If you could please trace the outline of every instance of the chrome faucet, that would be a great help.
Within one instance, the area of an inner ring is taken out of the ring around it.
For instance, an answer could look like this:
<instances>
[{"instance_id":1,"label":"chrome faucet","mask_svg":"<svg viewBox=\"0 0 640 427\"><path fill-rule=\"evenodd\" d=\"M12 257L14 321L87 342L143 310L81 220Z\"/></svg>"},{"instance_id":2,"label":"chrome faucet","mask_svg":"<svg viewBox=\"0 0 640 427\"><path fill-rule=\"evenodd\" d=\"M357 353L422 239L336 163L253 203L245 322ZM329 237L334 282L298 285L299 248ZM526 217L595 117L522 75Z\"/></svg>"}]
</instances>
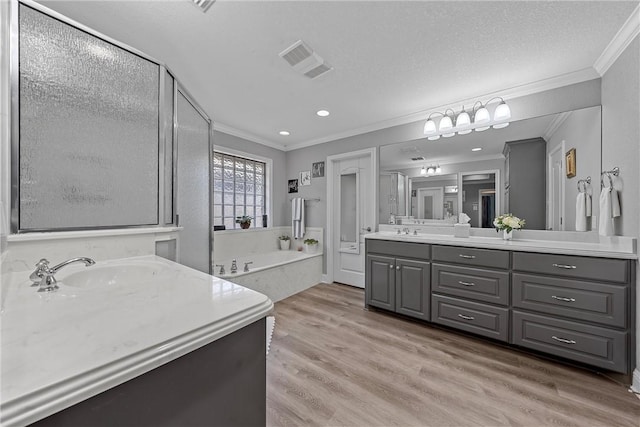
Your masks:
<instances>
[{"instance_id":1,"label":"chrome faucet","mask_svg":"<svg viewBox=\"0 0 640 427\"><path fill-rule=\"evenodd\" d=\"M244 269L243 271L245 272L249 272L250 271L249 269L249 265L254 263L252 262L245 262Z\"/></svg>"},{"instance_id":2,"label":"chrome faucet","mask_svg":"<svg viewBox=\"0 0 640 427\"><path fill-rule=\"evenodd\" d=\"M49 261L43 258L35 265L36 269L32 272L29 278L32 282L32 286L39 286L41 282L45 272L48 268L49 264Z\"/></svg>"},{"instance_id":3,"label":"chrome faucet","mask_svg":"<svg viewBox=\"0 0 640 427\"><path fill-rule=\"evenodd\" d=\"M410 229L409 227L405 227L403 230L406 235L408 235L410 233Z\"/></svg>"},{"instance_id":4,"label":"chrome faucet","mask_svg":"<svg viewBox=\"0 0 640 427\"><path fill-rule=\"evenodd\" d=\"M58 289L57 282L54 275L62 268L72 263L83 262L87 266L91 266L96 263L93 259L85 257L80 257L67 260L51 268L48 267L49 261L43 258L36 266L36 270L30 275L30 279L34 281L34 277L40 277L38 292L46 292Z\"/></svg>"},{"instance_id":5,"label":"chrome faucet","mask_svg":"<svg viewBox=\"0 0 640 427\"><path fill-rule=\"evenodd\" d=\"M233 259L232 262L230 270L231 273L237 273L237 266L236 259Z\"/></svg>"}]
</instances>

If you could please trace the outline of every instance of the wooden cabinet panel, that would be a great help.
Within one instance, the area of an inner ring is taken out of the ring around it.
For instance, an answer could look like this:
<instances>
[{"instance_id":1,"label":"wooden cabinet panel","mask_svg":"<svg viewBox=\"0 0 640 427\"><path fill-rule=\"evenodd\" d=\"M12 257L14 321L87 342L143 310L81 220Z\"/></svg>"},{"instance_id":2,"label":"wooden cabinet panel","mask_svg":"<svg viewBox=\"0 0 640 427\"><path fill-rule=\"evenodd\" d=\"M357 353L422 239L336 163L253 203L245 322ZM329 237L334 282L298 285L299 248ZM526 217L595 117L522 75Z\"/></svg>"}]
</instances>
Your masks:
<instances>
[{"instance_id":1,"label":"wooden cabinet panel","mask_svg":"<svg viewBox=\"0 0 640 427\"><path fill-rule=\"evenodd\" d=\"M584 321L604 324L623 328L627 326L627 287L623 286L556 278L518 273L513 273L513 306L534 311L571 318Z\"/></svg>"},{"instance_id":2,"label":"wooden cabinet panel","mask_svg":"<svg viewBox=\"0 0 640 427\"><path fill-rule=\"evenodd\" d=\"M628 369L627 362L627 351L626 346L628 333L566 320L558 319L513 310L513 326L512 343L518 345L618 372L626 373Z\"/></svg>"},{"instance_id":3,"label":"wooden cabinet panel","mask_svg":"<svg viewBox=\"0 0 640 427\"><path fill-rule=\"evenodd\" d=\"M509 304L509 273L505 271L499 271L483 269L472 267L462 267L445 264L435 263L432 266L432 288L434 292L499 304L505 306Z\"/></svg>"},{"instance_id":4,"label":"wooden cabinet panel","mask_svg":"<svg viewBox=\"0 0 640 427\"><path fill-rule=\"evenodd\" d=\"M558 276L621 283L628 283L630 273L629 262L625 260L586 257L566 255L513 252L513 271L531 272L539 274L546 274Z\"/></svg>"},{"instance_id":5,"label":"wooden cabinet panel","mask_svg":"<svg viewBox=\"0 0 640 427\"><path fill-rule=\"evenodd\" d=\"M432 322L441 324L495 339L503 341L508 341L509 333L508 325L509 317L509 310L507 309L445 296L432 295Z\"/></svg>"},{"instance_id":6,"label":"wooden cabinet panel","mask_svg":"<svg viewBox=\"0 0 640 427\"><path fill-rule=\"evenodd\" d=\"M479 266L489 268L509 269L510 251L484 249L480 249L463 247L434 245L432 249L434 261L440 261L466 265Z\"/></svg>"}]
</instances>

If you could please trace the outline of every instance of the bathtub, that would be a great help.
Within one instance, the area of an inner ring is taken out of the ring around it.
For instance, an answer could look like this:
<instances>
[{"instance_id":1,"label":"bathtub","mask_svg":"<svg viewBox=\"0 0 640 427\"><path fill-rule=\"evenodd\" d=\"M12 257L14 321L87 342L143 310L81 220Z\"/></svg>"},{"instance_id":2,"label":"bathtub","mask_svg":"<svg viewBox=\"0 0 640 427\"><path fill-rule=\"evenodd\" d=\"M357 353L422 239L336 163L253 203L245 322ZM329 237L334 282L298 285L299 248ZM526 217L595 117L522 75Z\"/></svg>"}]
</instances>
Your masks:
<instances>
[{"instance_id":1,"label":"bathtub","mask_svg":"<svg viewBox=\"0 0 640 427\"><path fill-rule=\"evenodd\" d=\"M220 267L215 267L213 275L267 295L274 303L320 283L322 272L322 251L312 254L290 250L284 250L246 256L236 258L238 273L230 273L232 259L217 260L213 263L217 265L224 264L225 274L219 274ZM249 266L250 272L243 272L245 262L253 262Z\"/></svg>"}]
</instances>

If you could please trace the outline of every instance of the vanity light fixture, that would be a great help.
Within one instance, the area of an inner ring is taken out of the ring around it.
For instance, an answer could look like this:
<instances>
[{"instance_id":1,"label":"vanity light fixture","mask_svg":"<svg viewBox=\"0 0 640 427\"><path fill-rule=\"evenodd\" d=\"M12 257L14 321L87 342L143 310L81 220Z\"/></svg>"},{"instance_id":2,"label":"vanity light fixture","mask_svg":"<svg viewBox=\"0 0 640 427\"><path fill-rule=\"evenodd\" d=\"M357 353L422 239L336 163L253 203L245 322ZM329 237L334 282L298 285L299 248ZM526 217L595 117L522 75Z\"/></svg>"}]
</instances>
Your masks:
<instances>
[{"instance_id":1,"label":"vanity light fixture","mask_svg":"<svg viewBox=\"0 0 640 427\"><path fill-rule=\"evenodd\" d=\"M289 136L290 134L290 132L283 130L284 131L280 131L279 134L283 136Z\"/></svg>"},{"instance_id":2,"label":"vanity light fixture","mask_svg":"<svg viewBox=\"0 0 640 427\"><path fill-rule=\"evenodd\" d=\"M457 114L451 109L447 109L444 113L438 112L431 113L428 117L423 132L428 140L438 140L440 136L447 137L451 137L456 134L463 135L470 133L472 130L479 131L483 131L492 127L496 129L507 127L511 118L511 113L510 108L503 98L499 97L495 97L484 103L477 101L469 114L463 107L461 112ZM495 108L493 119L486 106L494 100L499 100L500 104ZM434 122L433 116L442 116L438 125Z\"/></svg>"},{"instance_id":3,"label":"vanity light fixture","mask_svg":"<svg viewBox=\"0 0 640 427\"><path fill-rule=\"evenodd\" d=\"M330 112L326 110L318 110L316 114L321 117L326 117L330 115Z\"/></svg>"}]
</instances>

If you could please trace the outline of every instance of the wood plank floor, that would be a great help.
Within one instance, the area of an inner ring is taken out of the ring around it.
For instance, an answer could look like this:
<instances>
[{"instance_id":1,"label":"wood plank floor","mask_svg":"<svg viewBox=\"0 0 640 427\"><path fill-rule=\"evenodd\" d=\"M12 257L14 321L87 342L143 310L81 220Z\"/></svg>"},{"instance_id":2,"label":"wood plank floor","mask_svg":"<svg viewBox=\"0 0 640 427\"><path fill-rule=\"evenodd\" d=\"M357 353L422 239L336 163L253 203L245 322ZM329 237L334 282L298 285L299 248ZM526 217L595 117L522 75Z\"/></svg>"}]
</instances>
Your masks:
<instances>
[{"instance_id":1,"label":"wood plank floor","mask_svg":"<svg viewBox=\"0 0 640 427\"><path fill-rule=\"evenodd\" d=\"M267 426L471 426L640 426L640 401L624 387L593 373L542 359L478 339L446 331L379 312L365 310L363 290L336 284L321 284L275 304L276 325L267 364Z\"/></svg>"}]
</instances>

